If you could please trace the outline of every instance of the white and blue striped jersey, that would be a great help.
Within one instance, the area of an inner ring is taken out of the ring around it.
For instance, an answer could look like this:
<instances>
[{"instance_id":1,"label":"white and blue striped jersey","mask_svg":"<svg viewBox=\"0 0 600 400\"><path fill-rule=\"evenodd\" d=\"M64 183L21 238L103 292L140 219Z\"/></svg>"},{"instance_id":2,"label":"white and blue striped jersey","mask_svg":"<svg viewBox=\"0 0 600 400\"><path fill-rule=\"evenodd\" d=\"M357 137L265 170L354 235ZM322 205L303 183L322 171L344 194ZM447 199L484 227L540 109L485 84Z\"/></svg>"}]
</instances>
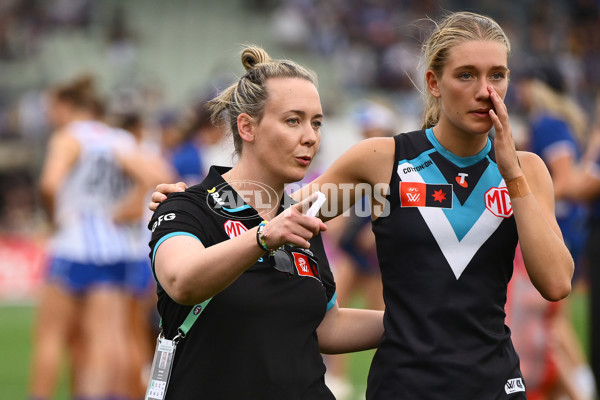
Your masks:
<instances>
[{"instance_id":1,"label":"white and blue striped jersey","mask_svg":"<svg viewBox=\"0 0 600 400\"><path fill-rule=\"evenodd\" d=\"M121 166L117 158L117 152L127 152L135 149L136 143L132 135L125 131L113 128L103 123L95 121L78 121L70 124L66 129L80 144L80 156L57 192L55 204L55 220L57 230L51 242L51 251L54 256L78 262L97 264L107 264L130 259L133 252L139 255L140 231L138 226L114 223L113 215L119 201L132 186L132 182Z\"/></svg>"}]
</instances>

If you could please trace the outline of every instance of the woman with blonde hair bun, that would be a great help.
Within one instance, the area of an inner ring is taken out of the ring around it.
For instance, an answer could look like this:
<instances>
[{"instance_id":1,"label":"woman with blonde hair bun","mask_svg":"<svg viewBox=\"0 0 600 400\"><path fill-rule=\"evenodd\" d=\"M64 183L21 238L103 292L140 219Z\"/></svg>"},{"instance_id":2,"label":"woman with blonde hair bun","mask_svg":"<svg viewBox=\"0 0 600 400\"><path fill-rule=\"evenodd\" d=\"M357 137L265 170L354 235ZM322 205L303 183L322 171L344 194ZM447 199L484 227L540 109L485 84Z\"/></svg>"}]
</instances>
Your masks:
<instances>
[{"instance_id":1,"label":"woman with blonde hair bun","mask_svg":"<svg viewBox=\"0 0 600 400\"><path fill-rule=\"evenodd\" d=\"M315 196L296 204L284 192L285 185L303 179L319 147L323 116L314 73L291 61L271 59L260 47L246 47L241 58L247 73L209 102L213 121L225 125L232 135L238 159L233 168L212 166L204 181L166 199L155 212L149 225L153 232L150 244L152 264L158 284L158 309L162 319L161 343L176 343L170 381L149 387L149 391L170 400L205 399L335 399L324 382L325 366L320 353L340 353L374 348L380 340L383 329L381 311L339 309L336 300L336 288L319 233L327 228L320 219L303 213Z\"/></svg>"}]
</instances>

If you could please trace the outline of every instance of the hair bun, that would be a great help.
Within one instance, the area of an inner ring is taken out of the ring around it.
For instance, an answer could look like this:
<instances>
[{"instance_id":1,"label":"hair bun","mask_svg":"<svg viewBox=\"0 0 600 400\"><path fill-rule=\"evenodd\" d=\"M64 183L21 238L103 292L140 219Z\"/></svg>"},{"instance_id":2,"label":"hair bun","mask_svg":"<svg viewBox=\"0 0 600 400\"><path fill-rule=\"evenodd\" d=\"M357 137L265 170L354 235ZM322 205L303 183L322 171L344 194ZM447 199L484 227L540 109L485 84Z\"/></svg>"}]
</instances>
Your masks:
<instances>
[{"instance_id":1,"label":"hair bun","mask_svg":"<svg viewBox=\"0 0 600 400\"><path fill-rule=\"evenodd\" d=\"M244 67L246 71L253 69L257 64L264 63L271 61L270 57L265 50L260 47L256 46L251 46L246 48L242 51L241 60Z\"/></svg>"}]
</instances>

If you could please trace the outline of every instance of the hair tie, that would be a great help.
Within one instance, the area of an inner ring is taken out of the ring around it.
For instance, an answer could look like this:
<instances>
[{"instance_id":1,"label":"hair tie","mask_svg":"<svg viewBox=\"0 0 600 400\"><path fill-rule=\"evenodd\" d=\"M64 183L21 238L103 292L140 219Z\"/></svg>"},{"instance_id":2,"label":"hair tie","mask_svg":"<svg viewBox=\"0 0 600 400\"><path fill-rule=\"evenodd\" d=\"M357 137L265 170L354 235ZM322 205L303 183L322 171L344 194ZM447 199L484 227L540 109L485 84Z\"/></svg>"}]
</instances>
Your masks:
<instances>
[{"instance_id":1,"label":"hair tie","mask_svg":"<svg viewBox=\"0 0 600 400\"><path fill-rule=\"evenodd\" d=\"M258 83L258 71L256 68L252 67L251 69L247 71L247 73L241 78L245 78L247 79L253 83Z\"/></svg>"}]
</instances>

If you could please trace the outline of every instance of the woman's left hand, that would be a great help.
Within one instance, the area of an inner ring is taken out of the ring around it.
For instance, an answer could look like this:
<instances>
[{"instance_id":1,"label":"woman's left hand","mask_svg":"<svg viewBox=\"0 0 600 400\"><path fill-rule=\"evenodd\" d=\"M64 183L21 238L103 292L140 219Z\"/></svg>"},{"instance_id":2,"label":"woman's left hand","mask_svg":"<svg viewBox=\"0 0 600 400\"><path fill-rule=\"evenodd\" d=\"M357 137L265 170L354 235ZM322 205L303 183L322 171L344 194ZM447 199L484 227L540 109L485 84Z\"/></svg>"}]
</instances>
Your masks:
<instances>
[{"instance_id":1,"label":"woman's left hand","mask_svg":"<svg viewBox=\"0 0 600 400\"><path fill-rule=\"evenodd\" d=\"M187 185L183 182L179 182L171 184L165 183L158 184L155 189L151 197L151 201L148 205L149 209L154 212L157 208L160 203L165 200L168 194L176 192L183 192L187 189Z\"/></svg>"}]
</instances>

